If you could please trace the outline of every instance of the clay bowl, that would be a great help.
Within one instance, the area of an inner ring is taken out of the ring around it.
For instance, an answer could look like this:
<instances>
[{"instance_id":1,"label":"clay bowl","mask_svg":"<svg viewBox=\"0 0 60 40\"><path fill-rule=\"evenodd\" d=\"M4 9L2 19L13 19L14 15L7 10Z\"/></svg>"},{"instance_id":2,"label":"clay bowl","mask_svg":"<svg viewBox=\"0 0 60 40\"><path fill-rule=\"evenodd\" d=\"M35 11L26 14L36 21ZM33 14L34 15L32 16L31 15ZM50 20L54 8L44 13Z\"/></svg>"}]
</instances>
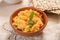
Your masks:
<instances>
[{"instance_id":1,"label":"clay bowl","mask_svg":"<svg viewBox=\"0 0 60 40\"><path fill-rule=\"evenodd\" d=\"M46 26L47 24L48 19L47 21L47 17L46 13L45 13L42 11L36 8L32 7L24 7L22 8L21 8L17 10L13 13L12 14L10 17L10 23L11 27L15 30L14 31L20 35L29 36L39 35ZM14 27L12 24L13 20L12 20L18 13L19 12L23 10L26 10L27 8L28 10L31 9L36 11L42 14L43 22L44 24L39 31L35 32L23 32L16 29Z\"/></svg>"}]
</instances>

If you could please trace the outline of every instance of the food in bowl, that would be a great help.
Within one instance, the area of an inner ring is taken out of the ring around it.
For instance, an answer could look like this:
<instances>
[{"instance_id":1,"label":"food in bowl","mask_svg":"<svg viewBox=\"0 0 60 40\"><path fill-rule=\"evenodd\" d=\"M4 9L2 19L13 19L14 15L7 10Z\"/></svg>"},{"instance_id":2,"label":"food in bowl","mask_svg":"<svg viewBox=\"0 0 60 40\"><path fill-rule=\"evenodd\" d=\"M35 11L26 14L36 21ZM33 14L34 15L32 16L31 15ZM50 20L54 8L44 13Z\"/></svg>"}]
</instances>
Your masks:
<instances>
[{"instance_id":1,"label":"food in bowl","mask_svg":"<svg viewBox=\"0 0 60 40\"><path fill-rule=\"evenodd\" d=\"M44 24L43 21L42 14L37 11L31 9L27 10L28 9L21 11L17 13L17 14L13 19L12 26L13 24L14 28L20 31L25 32L35 32L39 31Z\"/></svg>"}]
</instances>

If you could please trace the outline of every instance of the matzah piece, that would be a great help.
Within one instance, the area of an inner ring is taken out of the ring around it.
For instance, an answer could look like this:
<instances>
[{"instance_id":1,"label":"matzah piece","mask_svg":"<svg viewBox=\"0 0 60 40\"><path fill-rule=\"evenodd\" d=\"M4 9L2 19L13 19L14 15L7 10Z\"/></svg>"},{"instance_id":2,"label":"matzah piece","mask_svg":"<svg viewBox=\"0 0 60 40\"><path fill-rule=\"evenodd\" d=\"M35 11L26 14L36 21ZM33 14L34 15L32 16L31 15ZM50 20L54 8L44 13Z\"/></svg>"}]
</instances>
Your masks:
<instances>
[{"instance_id":1,"label":"matzah piece","mask_svg":"<svg viewBox=\"0 0 60 40\"><path fill-rule=\"evenodd\" d=\"M29 3L32 3L32 7L33 6L40 9L44 11L45 10L49 10L56 9L60 9L60 4L60 0L30 0L33 1ZM55 12L54 10L54 13L59 14L60 14L60 11L59 13L60 10L59 11Z\"/></svg>"}]
</instances>

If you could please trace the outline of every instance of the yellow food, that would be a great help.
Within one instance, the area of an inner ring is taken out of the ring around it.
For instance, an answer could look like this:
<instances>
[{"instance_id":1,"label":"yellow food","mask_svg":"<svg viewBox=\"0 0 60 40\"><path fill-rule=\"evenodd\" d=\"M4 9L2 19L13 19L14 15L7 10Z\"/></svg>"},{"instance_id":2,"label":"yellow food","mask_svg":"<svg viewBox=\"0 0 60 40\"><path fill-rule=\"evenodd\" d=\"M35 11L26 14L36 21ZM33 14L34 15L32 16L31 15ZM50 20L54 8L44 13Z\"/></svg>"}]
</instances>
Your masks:
<instances>
[{"instance_id":1,"label":"yellow food","mask_svg":"<svg viewBox=\"0 0 60 40\"><path fill-rule=\"evenodd\" d=\"M13 23L12 24L15 28L20 30L24 32L35 32L39 30L40 30L40 29L43 25L42 18L42 14L38 12L31 9L27 10L25 10L21 11L17 14L18 15L13 18Z\"/></svg>"}]
</instances>

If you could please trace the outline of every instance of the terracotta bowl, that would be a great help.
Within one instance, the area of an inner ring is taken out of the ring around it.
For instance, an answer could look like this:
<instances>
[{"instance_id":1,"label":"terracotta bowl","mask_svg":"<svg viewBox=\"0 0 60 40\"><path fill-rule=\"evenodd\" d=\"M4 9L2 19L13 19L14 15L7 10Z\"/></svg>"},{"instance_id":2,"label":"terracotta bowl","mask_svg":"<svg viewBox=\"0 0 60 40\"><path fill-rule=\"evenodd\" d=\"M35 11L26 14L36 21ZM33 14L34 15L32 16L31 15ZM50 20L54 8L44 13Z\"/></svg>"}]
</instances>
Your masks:
<instances>
[{"instance_id":1,"label":"terracotta bowl","mask_svg":"<svg viewBox=\"0 0 60 40\"><path fill-rule=\"evenodd\" d=\"M25 8L21 8L17 10L13 13L12 14L10 18L10 23L11 27L15 30L14 31L20 35L28 36L32 36L40 34L45 27L46 27L47 23L47 17L46 13L45 13L42 11L36 8L32 7L23 7ZM23 32L16 29L15 29L13 25L12 26L13 19L18 13L19 12L23 10L24 10L28 9L26 10L30 9L34 10L42 14L43 22L44 24L39 31L35 32Z\"/></svg>"}]
</instances>

